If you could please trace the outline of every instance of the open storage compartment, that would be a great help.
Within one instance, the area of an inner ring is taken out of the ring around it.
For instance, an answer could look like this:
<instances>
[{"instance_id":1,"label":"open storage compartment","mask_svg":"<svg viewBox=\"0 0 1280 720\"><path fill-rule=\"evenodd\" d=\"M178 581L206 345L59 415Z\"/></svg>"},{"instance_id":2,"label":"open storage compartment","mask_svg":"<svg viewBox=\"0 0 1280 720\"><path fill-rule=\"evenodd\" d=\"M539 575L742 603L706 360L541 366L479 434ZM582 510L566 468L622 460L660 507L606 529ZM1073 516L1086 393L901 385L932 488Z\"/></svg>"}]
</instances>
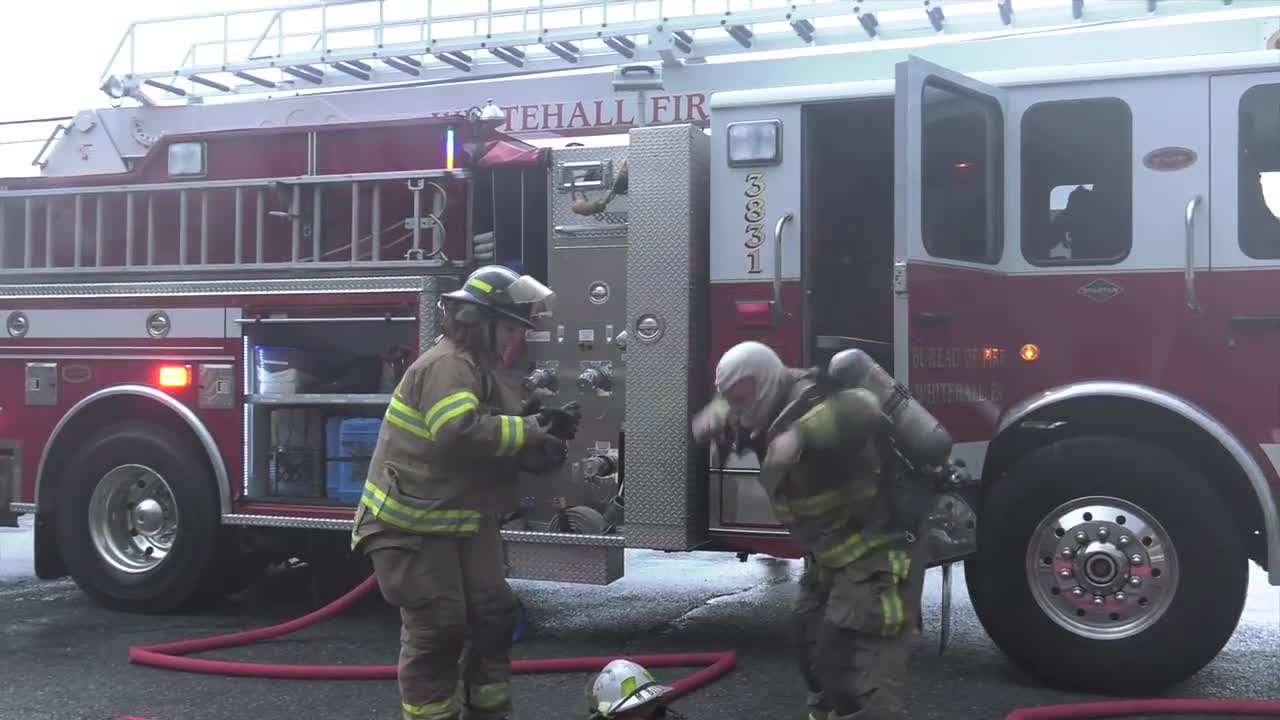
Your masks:
<instances>
[{"instance_id":1,"label":"open storage compartment","mask_svg":"<svg viewBox=\"0 0 1280 720\"><path fill-rule=\"evenodd\" d=\"M242 321L245 361L246 427L245 498L253 501L350 506L358 504L384 411L407 366L418 356L417 302L390 302L358 307L252 308Z\"/></svg>"}]
</instances>

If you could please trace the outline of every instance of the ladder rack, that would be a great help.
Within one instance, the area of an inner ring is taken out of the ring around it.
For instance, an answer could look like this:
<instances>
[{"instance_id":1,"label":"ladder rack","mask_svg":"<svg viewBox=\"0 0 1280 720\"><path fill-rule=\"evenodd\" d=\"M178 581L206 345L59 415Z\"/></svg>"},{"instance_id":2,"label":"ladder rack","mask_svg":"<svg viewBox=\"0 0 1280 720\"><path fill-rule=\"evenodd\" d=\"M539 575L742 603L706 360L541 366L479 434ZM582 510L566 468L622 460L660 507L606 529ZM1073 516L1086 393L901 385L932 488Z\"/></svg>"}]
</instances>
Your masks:
<instances>
[{"instance_id":1,"label":"ladder rack","mask_svg":"<svg viewBox=\"0 0 1280 720\"><path fill-rule=\"evenodd\" d=\"M328 175L229 181L207 180L188 182L0 191L0 279L25 283L55 275L247 271L452 268L470 264L475 250L471 238L472 186L468 171L449 170ZM445 204L447 189L465 193L464 210L451 216Z\"/></svg>"},{"instance_id":2,"label":"ladder rack","mask_svg":"<svg viewBox=\"0 0 1280 720\"><path fill-rule=\"evenodd\" d=\"M143 88L162 91L164 99L199 102L204 99L269 92L305 92L355 85L460 80L597 67L636 62L697 63L714 56L842 44L962 34L1008 35L1162 16L1278 5L1272 0L952 0L943 7L943 0L504 0L468 0L468 4L488 6L484 11L456 12L462 0L316 0L301 4L131 22L102 76L102 90L114 99L130 97L144 104L156 104ZM166 46L173 52L167 65L160 57Z\"/></svg>"}]
</instances>

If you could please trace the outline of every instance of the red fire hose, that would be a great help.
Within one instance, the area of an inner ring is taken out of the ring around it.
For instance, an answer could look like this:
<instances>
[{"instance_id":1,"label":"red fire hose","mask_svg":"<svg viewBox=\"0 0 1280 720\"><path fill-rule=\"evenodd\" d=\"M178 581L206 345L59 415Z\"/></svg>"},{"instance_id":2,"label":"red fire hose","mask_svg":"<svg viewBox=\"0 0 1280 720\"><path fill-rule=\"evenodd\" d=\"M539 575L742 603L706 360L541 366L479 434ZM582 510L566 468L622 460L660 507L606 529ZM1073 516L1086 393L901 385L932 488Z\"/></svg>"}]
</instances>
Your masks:
<instances>
[{"instance_id":1,"label":"red fire hose","mask_svg":"<svg viewBox=\"0 0 1280 720\"><path fill-rule=\"evenodd\" d=\"M182 656L198 652L242 646L290 634L335 616L358 602L376 587L376 577L371 577L328 605L299 618L274 626L213 637L130 648L131 663L195 673L286 679L346 680L357 679L396 679L397 666L307 665L284 665L190 658ZM1181 699L1151 699L1110 701L1023 708L1012 711L1004 720L1081 720L1093 718L1118 718L1149 715L1280 716L1280 701ZM672 699L689 694L728 673L736 665L736 652L721 652L642 655L625 657L647 667L706 667L673 683ZM520 674L588 672L600 669L617 656L516 660L512 664L513 673ZM125 716L117 720L151 720L135 716Z\"/></svg>"},{"instance_id":2,"label":"red fire hose","mask_svg":"<svg viewBox=\"0 0 1280 720\"><path fill-rule=\"evenodd\" d=\"M368 666L338 665L284 665L190 658L181 656L198 652L242 646L289 634L335 616L355 604L376 587L376 577L372 576L328 605L296 619L275 626L205 638L130 648L129 656L132 663L188 672L223 675L287 679L341 680L364 679L396 679L396 665ZM622 656L647 667L674 667L707 666L673 683L671 698L683 696L709 684L731 670L736 662L736 652L720 652ZM512 661L512 671L518 674L585 672L598 670L619 656L521 660ZM128 715L118 720L149 720Z\"/></svg>"}]
</instances>

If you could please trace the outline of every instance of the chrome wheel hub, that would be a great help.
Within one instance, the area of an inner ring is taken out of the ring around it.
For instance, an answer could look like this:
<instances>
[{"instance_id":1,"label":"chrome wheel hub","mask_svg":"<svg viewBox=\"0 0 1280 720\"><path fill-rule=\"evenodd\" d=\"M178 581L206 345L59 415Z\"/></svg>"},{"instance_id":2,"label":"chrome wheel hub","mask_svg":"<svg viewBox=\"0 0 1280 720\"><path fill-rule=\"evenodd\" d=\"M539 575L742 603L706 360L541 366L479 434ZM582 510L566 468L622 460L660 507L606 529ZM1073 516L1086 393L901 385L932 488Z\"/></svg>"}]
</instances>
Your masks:
<instances>
[{"instance_id":1,"label":"chrome wheel hub","mask_svg":"<svg viewBox=\"0 0 1280 720\"><path fill-rule=\"evenodd\" d=\"M129 464L116 467L103 476L95 488L89 500L88 517L90 537L100 557L116 570L131 574L147 572L158 566L171 550L179 528L177 506L171 488L160 474L146 466Z\"/></svg>"},{"instance_id":2,"label":"chrome wheel hub","mask_svg":"<svg viewBox=\"0 0 1280 720\"><path fill-rule=\"evenodd\" d=\"M1117 639L1132 636L1148 628L1166 612L1178 585L1178 566L1175 551L1166 531L1151 514L1134 504L1114 497L1083 497L1061 505L1046 516L1034 531L1026 558L1026 574L1034 599L1047 616L1064 629L1088 639Z\"/></svg>"}]
</instances>

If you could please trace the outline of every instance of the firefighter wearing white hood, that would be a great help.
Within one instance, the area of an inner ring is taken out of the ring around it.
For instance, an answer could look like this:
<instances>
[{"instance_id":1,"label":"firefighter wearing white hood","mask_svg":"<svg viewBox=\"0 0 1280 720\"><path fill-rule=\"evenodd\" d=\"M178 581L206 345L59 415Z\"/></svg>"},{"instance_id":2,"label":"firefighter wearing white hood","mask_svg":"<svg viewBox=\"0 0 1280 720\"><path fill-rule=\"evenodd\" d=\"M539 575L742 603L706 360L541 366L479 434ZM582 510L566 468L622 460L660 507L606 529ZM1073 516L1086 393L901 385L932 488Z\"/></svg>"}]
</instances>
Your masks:
<instances>
[{"instance_id":1,"label":"firefighter wearing white hood","mask_svg":"<svg viewBox=\"0 0 1280 720\"><path fill-rule=\"evenodd\" d=\"M717 397L692 422L695 439L729 442L755 451L761 460L761 480L769 493L774 511L807 554L794 614L801 645L796 652L807 689L810 720L906 720L899 696L909 652L909 631L917 625L924 563L918 531L910 533L891 527L886 495L881 490L885 419L875 396L863 388L837 390L801 413L802 398L814 388L817 373L787 368L769 346L747 341L727 350L716 370Z\"/></svg>"}]
</instances>

